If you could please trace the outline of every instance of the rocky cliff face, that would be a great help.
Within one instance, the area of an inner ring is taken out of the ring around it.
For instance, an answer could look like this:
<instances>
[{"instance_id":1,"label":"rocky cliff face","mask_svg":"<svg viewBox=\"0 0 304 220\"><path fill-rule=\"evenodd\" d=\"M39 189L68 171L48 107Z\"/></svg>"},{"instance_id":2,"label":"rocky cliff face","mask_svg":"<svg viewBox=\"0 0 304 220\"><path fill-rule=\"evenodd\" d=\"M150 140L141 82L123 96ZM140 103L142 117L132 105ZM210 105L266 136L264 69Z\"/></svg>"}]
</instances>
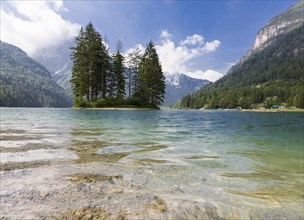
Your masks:
<instances>
[{"instance_id":1,"label":"rocky cliff face","mask_svg":"<svg viewBox=\"0 0 304 220\"><path fill-rule=\"evenodd\" d=\"M275 42L278 36L289 32L299 27L304 24L304 0L300 0L300 1L277 16L273 18L268 22L266 26L259 31L256 36L256 39L252 48L242 57L240 59L236 64L237 65L232 66L228 72L229 74L235 70L251 57L258 52L263 50Z\"/></svg>"},{"instance_id":2,"label":"rocky cliff face","mask_svg":"<svg viewBox=\"0 0 304 220\"><path fill-rule=\"evenodd\" d=\"M256 39L252 50L260 50L268 46L275 37L281 34L287 33L288 32L298 27L302 24L304 23L304 1L302 0L296 4L279 15L270 20L264 28L259 31L256 37Z\"/></svg>"}]
</instances>

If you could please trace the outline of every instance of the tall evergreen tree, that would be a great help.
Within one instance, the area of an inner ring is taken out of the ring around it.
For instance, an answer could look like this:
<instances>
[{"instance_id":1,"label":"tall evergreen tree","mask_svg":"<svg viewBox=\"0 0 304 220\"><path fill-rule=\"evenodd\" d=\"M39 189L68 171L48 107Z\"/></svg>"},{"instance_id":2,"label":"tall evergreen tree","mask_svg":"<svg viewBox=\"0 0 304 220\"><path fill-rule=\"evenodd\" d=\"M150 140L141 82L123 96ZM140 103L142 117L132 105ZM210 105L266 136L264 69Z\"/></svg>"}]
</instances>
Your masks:
<instances>
[{"instance_id":1,"label":"tall evergreen tree","mask_svg":"<svg viewBox=\"0 0 304 220\"><path fill-rule=\"evenodd\" d=\"M123 61L124 59L122 55L119 50L118 50L116 54L113 55L113 62L112 69L114 78L115 76L116 86L116 98L119 99L123 99L125 96L125 83L124 70Z\"/></svg>"},{"instance_id":2,"label":"tall evergreen tree","mask_svg":"<svg viewBox=\"0 0 304 220\"><path fill-rule=\"evenodd\" d=\"M75 41L76 45L75 47L71 47L72 53L72 59L73 63L72 70L72 75L71 80L73 91L75 98L79 98L81 99L86 95L88 82L86 72L87 74L86 66L87 56L85 48L86 48L85 41L85 33L82 27L79 34L76 38L75 36Z\"/></svg>"},{"instance_id":3,"label":"tall evergreen tree","mask_svg":"<svg viewBox=\"0 0 304 220\"><path fill-rule=\"evenodd\" d=\"M109 67L108 61L109 63L108 54L106 48L102 41L101 35L97 32L91 22L85 27L85 31L82 27L79 34L75 39L76 46L71 48L72 50L72 57L73 63L71 84L72 82L73 88L74 96L81 99L85 96L87 100L96 100L100 95L105 98L106 90L106 74Z\"/></svg>"},{"instance_id":4,"label":"tall evergreen tree","mask_svg":"<svg viewBox=\"0 0 304 220\"><path fill-rule=\"evenodd\" d=\"M109 71L106 78L107 84L106 83L107 87L106 86L107 93L107 97L111 98L115 98L117 89L117 81L116 76L113 70L113 58L114 57L110 58L110 66Z\"/></svg>"},{"instance_id":5,"label":"tall evergreen tree","mask_svg":"<svg viewBox=\"0 0 304 220\"><path fill-rule=\"evenodd\" d=\"M109 94L109 90L108 86L110 83L111 69L112 65L111 64L111 58L109 55L108 48L109 50L109 44L108 39L106 33L104 36L104 42L103 44L105 49L105 53L103 59L102 77L101 86L102 94L101 98L105 99L107 94L108 96ZM112 94L111 91L110 93Z\"/></svg>"},{"instance_id":6,"label":"tall evergreen tree","mask_svg":"<svg viewBox=\"0 0 304 220\"><path fill-rule=\"evenodd\" d=\"M102 59L103 53L102 40L100 34L96 31L91 22L86 26L85 31L85 35L87 54L88 66L89 88L89 95L88 100L96 100L98 97L98 92L99 92L101 88L102 74Z\"/></svg>"},{"instance_id":7,"label":"tall evergreen tree","mask_svg":"<svg viewBox=\"0 0 304 220\"><path fill-rule=\"evenodd\" d=\"M138 46L133 50L133 51L128 54L128 60L127 64L128 70L128 89L129 95L128 94L129 99L130 97L138 92L138 82L137 84L138 78L138 73L139 65L141 58L141 51Z\"/></svg>"},{"instance_id":8,"label":"tall evergreen tree","mask_svg":"<svg viewBox=\"0 0 304 220\"><path fill-rule=\"evenodd\" d=\"M165 78L163 74L161 65L154 45L151 40L148 44L144 54L139 64L138 81L138 88L137 96L142 99L145 103L148 103L154 105L159 105L163 103L165 92Z\"/></svg>"},{"instance_id":9,"label":"tall evergreen tree","mask_svg":"<svg viewBox=\"0 0 304 220\"><path fill-rule=\"evenodd\" d=\"M105 99L108 92L107 89L109 76L111 72L111 58L109 55L108 50L105 44L103 44L103 54L102 59L101 74L102 72L101 81L101 98Z\"/></svg>"}]
</instances>

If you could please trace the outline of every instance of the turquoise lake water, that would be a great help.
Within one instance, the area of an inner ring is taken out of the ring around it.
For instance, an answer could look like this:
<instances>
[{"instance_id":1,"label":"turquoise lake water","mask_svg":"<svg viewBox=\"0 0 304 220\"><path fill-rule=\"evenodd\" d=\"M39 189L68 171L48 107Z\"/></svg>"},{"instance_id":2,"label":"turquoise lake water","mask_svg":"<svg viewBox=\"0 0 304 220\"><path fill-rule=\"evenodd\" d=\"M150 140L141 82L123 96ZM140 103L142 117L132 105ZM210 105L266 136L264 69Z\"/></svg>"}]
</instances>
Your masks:
<instances>
[{"instance_id":1,"label":"turquoise lake water","mask_svg":"<svg viewBox=\"0 0 304 220\"><path fill-rule=\"evenodd\" d=\"M180 111L174 110L146 111L48 109L1 108L1 186L0 190L1 206L0 217L23 218L42 218L59 215L69 209L77 209L83 207L98 207L112 212L112 218L116 218L119 211L124 210L128 218L165 218L255 219L304 219L304 113L287 113L219 111ZM98 182L71 182L70 176L75 174L96 174L106 176L120 175L121 178ZM166 208L160 211L153 206L156 196L166 203Z\"/></svg>"}]
</instances>

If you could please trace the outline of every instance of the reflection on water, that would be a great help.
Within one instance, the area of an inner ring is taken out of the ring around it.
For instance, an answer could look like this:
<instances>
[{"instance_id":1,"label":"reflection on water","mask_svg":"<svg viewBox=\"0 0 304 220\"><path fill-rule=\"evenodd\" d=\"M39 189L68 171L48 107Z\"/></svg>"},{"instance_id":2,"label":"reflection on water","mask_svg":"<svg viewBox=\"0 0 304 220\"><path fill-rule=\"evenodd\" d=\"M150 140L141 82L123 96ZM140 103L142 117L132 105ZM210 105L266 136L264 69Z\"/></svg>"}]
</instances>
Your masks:
<instances>
[{"instance_id":1,"label":"reflection on water","mask_svg":"<svg viewBox=\"0 0 304 220\"><path fill-rule=\"evenodd\" d=\"M6 109L1 109L1 142L0 146L1 158L0 170L1 184L1 208L0 217L22 218L71 217L84 216L139 219L143 218L222 219L278 218L299 219L304 217L304 168L303 135L304 117L303 113L267 113L212 111L113 111L54 109Z\"/></svg>"}]
</instances>

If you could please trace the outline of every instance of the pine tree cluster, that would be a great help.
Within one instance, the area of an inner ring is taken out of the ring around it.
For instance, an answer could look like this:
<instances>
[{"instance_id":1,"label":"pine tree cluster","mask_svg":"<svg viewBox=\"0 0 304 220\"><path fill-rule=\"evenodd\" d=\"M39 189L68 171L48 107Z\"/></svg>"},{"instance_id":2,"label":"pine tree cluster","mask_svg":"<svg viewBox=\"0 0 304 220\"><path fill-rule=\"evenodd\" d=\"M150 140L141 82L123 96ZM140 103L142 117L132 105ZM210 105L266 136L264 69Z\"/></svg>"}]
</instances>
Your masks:
<instances>
[{"instance_id":1,"label":"pine tree cluster","mask_svg":"<svg viewBox=\"0 0 304 220\"><path fill-rule=\"evenodd\" d=\"M79 35L75 39L75 46L71 48L72 52L72 59L73 63L71 83L75 100L74 105L77 107L91 107L83 103L97 103L96 107L105 107L108 105L119 105L126 103L143 106L144 105L156 106L163 103L165 91L165 78L163 74L161 65L153 42L149 42L143 56L138 47L128 55L126 60L121 51L121 42L118 43L117 50L113 55L109 55L108 49L100 34L95 29L91 22L85 28L81 28ZM129 95L126 97L126 90Z\"/></svg>"}]
</instances>

